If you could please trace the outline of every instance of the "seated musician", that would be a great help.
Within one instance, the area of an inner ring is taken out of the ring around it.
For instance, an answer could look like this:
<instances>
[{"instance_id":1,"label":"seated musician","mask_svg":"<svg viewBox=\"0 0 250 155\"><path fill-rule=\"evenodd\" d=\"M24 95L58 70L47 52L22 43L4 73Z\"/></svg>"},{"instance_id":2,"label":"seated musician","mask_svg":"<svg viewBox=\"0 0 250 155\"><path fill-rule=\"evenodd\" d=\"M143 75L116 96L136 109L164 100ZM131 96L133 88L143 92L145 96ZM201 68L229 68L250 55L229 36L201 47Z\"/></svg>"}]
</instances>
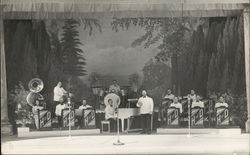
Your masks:
<instances>
[{"instance_id":1,"label":"seated musician","mask_svg":"<svg viewBox=\"0 0 250 155\"><path fill-rule=\"evenodd\" d=\"M33 114L37 114L39 109L40 110L44 109L44 107L39 105L41 104L40 103L38 99L37 101L36 99L35 104L32 108L32 110Z\"/></svg>"},{"instance_id":2,"label":"seated musician","mask_svg":"<svg viewBox=\"0 0 250 155\"><path fill-rule=\"evenodd\" d=\"M220 96L219 100L220 101L215 104L215 109L221 107L228 107L228 105L229 104L225 103L225 100L223 96Z\"/></svg>"},{"instance_id":3,"label":"seated musician","mask_svg":"<svg viewBox=\"0 0 250 155\"><path fill-rule=\"evenodd\" d=\"M194 90L192 90L191 90L189 95L188 93L188 99L192 100L190 101L193 102L197 99L197 96Z\"/></svg>"},{"instance_id":4,"label":"seated musician","mask_svg":"<svg viewBox=\"0 0 250 155\"><path fill-rule=\"evenodd\" d=\"M40 104L39 100L37 100L36 99L35 104L32 108L32 111L34 115L35 124L37 129L39 128L38 121L39 123L38 118L39 120L38 114L38 110L43 110L44 108L45 107L38 105Z\"/></svg>"},{"instance_id":5,"label":"seated musician","mask_svg":"<svg viewBox=\"0 0 250 155\"><path fill-rule=\"evenodd\" d=\"M57 116L58 120L59 127L61 128L63 124L62 123L63 119L62 121L63 117L62 119L62 110L67 108L66 103L65 105L63 101L61 98L60 102L61 103L56 106L55 115Z\"/></svg>"},{"instance_id":6,"label":"seated musician","mask_svg":"<svg viewBox=\"0 0 250 155\"><path fill-rule=\"evenodd\" d=\"M175 96L172 94L172 90L170 89L168 89L167 92L167 94L163 97L162 102L159 108L160 109L159 112L158 121L162 121L162 120L166 121L166 117L165 115L166 111L169 107L170 103L172 103Z\"/></svg>"},{"instance_id":7,"label":"seated musician","mask_svg":"<svg viewBox=\"0 0 250 155\"><path fill-rule=\"evenodd\" d=\"M89 105L87 105L87 101L85 100L83 100L82 103L81 107L80 105L78 109L83 110L85 110L91 108L93 107ZM75 116L78 121L78 128L82 128L83 126L83 116L81 115L77 116Z\"/></svg>"},{"instance_id":8,"label":"seated musician","mask_svg":"<svg viewBox=\"0 0 250 155\"><path fill-rule=\"evenodd\" d=\"M202 98L198 95L197 94L196 98L192 103L192 108L197 107L204 108L204 101L203 103L200 99Z\"/></svg>"},{"instance_id":9,"label":"seated musician","mask_svg":"<svg viewBox=\"0 0 250 155\"><path fill-rule=\"evenodd\" d=\"M85 100L83 100L82 103L81 107L80 105L78 109L83 110L90 108L92 108L92 106L88 105L87 106L87 101Z\"/></svg>"},{"instance_id":10,"label":"seated musician","mask_svg":"<svg viewBox=\"0 0 250 155\"><path fill-rule=\"evenodd\" d=\"M178 108L181 115L182 111L183 113L182 105L180 102L179 104L178 97L174 97L173 101L174 102L170 104L170 108L173 107Z\"/></svg>"},{"instance_id":11,"label":"seated musician","mask_svg":"<svg viewBox=\"0 0 250 155\"><path fill-rule=\"evenodd\" d=\"M109 99L105 109L105 119L110 121L110 125L111 131L114 131L115 129L116 123L116 119L117 115L116 114L116 110L113 105L113 100L111 99Z\"/></svg>"},{"instance_id":12,"label":"seated musician","mask_svg":"<svg viewBox=\"0 0 250 155\"><path fill-rule=\"evenodd\" d=\"M174 100L174 96L175 97L172 93L172 91L173 90L169 89L168 88L167 93L164 97L164 99Z\"/></svg>"},{"instance_id":13,"label":"seated musician","mask_svg":"<svg viewBox=\"0 0 250 155\"><path fill-rule=\"evenodd\" d=\"M118 94L120 93L120 87L117 83L117 80L113 80L113 84L109 86L109 92L110 92L114 91L112 92Z\"/></svg>"}]
</instances>

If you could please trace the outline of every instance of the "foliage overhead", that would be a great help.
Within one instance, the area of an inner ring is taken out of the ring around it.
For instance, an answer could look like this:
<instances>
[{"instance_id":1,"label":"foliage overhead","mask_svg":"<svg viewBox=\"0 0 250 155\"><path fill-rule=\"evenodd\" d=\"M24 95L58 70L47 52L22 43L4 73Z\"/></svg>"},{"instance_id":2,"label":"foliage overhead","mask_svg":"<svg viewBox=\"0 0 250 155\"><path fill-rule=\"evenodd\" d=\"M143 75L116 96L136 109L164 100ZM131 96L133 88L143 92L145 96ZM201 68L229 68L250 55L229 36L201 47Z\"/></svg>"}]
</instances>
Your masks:
<instances>
[{"instance_id":1,"label":"foliage overhead","mask_svg":"<svg viewBox=\"0 0 250 155\"><path fill-rule=\"evenodd\" d=\"M157 44L160 52L156 55L155 59L162 61L166 61L174 54L180 55L187 48L188 44L188 39L186 39L187 33L190 32L191 28L190 20L186 18L151 18L148 17L144 18L114 18L114 19L111 24L112 28L112 30L116 31L116 32L120 30L127 30L131 26L138 26L144 29L145 30L145 34L132 42L131 45L133 47L138 46L143 44L145 49L146 48L150 47L150 45Z\"/></svg>"}]
</instances>

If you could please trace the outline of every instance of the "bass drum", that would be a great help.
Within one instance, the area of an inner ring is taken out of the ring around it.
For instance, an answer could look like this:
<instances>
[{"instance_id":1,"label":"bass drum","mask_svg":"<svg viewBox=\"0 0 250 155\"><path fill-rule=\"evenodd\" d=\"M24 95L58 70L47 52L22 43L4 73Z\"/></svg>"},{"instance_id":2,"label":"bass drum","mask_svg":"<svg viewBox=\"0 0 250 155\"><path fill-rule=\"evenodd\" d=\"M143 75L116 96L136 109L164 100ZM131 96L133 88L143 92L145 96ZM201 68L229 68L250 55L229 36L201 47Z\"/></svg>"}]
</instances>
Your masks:
<instances>
[{"instance_id":1,"label":"bass drum","mask_svg":"<svg viewBox=\"0 0 250 155\"><path fill-rule=\"evenodd\" d=\"M104 98L104 103L106 106L110 103L107 101L112 100L113 106L114 108L118 108L120 104L121 101L119 96L118 95L114 93L109 93L111 94L107 94Z\"/></svg>"}]
</instances>

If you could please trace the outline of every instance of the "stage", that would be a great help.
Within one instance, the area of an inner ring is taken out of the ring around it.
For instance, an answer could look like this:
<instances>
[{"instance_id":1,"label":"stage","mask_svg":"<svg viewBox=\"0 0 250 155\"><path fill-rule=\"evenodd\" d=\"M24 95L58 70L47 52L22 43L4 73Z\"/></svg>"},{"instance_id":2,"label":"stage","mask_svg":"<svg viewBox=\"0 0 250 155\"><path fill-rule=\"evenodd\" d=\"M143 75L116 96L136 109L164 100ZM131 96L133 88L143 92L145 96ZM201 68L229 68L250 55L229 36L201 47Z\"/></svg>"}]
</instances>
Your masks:
<instances>
[{"instance_id":1,"label":"stage","mask_svg":"<svg viewBox=\"0 0 250 155\"><path fill-rule=\"evenodd\" d=\"M28 139L18 138L14 138L7 140L2 141L2 154L37 154L35 153L43 154L201 154L208 155L206 154L245 155L249 155L249 134L232 135L210 134L193 134L190 138L185 134L153 134L149 135L131 134L122 134L119 139L126 145L118 146L112 145L116 140L116 135L112 134L106 135L98 135L73 136L69 139L67 136L57 137L38 138Z\"/></svg>"}]
</instances>

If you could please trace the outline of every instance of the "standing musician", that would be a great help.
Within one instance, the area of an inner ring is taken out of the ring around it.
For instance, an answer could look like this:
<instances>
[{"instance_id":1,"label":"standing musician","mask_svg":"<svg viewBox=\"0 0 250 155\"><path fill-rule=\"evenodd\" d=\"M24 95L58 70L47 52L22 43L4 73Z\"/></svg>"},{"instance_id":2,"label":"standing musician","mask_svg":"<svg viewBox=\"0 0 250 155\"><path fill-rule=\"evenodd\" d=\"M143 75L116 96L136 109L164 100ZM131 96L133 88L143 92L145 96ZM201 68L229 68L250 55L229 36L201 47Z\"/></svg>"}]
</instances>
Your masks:
<instances>
[{"instance_id":1,"label":"standing musician","mask_svg":"<svg viewBox=\"0 0 250 155\"><path fill-rule=\"evenodd\" d=\"M54 114L55 108L59 103L60 105L60 102L64 100L64 96L66 96L67 92L67 90L66 92L62 86L62 82L57 82L59 83L55 86L57 87L54 87L54 91L52 92L54 92L54 96L53 100L54 102L52 108L52 114Z\"/></svg>"},{"instance_id":2,"label":"standing musician","mask_svg":"<svg viewBox=\"0 0 250 155\"><path fill-rule=\"evenodd\" d=\"M153 114L153 110L154 106L153 99L151 97L147 96L147 94L146 90L143 90L142 93L142 97L140 97L136 105L140 108L140 111L141 119L143 132L142 130L141 134L148 133L146 134L151 134L151 115Z\"/></svg>"},{"instance_id":3,"label":"standing musician","mask_svg":"<svg viewBox=\"0 0 250 155\"><path fill-rule=\"evenodd\" d=\"M120 87L117 83L117 80L113 80L113 84L109 86L109 92L113 92L117 94L121 93L120 92Z\"/></svg>"}]
</instances>

